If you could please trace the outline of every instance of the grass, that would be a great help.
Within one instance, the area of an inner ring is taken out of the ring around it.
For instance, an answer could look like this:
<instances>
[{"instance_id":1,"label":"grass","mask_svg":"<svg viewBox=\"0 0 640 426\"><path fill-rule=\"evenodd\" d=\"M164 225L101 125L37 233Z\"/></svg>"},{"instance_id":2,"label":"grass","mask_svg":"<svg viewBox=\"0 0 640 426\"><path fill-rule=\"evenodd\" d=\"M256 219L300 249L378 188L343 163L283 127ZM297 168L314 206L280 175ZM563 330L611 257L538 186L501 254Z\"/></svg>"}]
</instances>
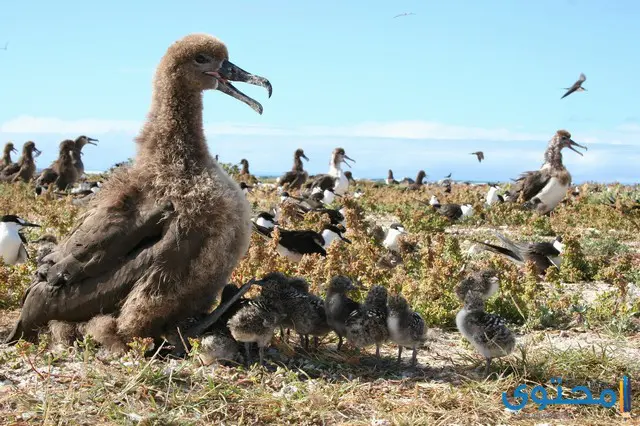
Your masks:
<instances>
[{"instance_id":1,"label":"grass","mask_svg":"<svg viewBox=\"0 0 640 426\"><path fill-rule=\"evenodd\" d=\"M640 243L637 226L640 213L625 210L623 202L639 197L638 187L590 183L582 187L580 198L570 198L549 217L538 217L514 204L483 207L487 187L454 185L451 195L431 184L422 191L406 191L359 182L366 195L357 200L345 196L348 236L354 243L332 245L326 258L308 256L296 265L275 254L271 244L254 235L250 249L232 275L237 283L273 270L307 277L314 292L322 295L327 281L335 274L346 274L368 286L375 283L403 293L431 328L429 341L420 352L418 368L395 364L396 347L384 346L382 363L376 363L369 352L350 349L337 353L332 335L326 338L319 351L307 353L276 338L268 354L269 368L199 364L197 344L187 359L169 361L143 357L146 341L131 342L132 350L122 358L112 358L98 349L89 335L70 349L50 345L46 333L38 345L22 343L16 347L0 347L0 424L173 424L177 425L222 424L506 424L515 425L557 421L563 424L633 424L612 408L581 406L551 406L540 412L532 402L516 415L507 411L501 401L503 391L510 395L519 384L542 385L553 396L556 388L548 380L562 376L564 389L586 384L596 393L616 386L620 376L640 377L640 338ZM510 356L494 362L490 379L480 375L484 362L455 331L455 315L461 306L452 293L463 267L497 267L500 271L501 291L488 302L487 310L503 315L518 334L518 349ZM82 210L66 199L35 198L28 185L0 185L0 212L17 214L44 226L27 232L28 240L49 233L64 238ZM521 269L499 257L485 252L470 254L471 240L495 240L490 230L497 229L515 239L541 241L561 233L567 249L561 270L553 269L540 281L530 264ZM31 262L24 265L0 266L0 337L5 336L16 317L23 292L36 266ZM386 252L374 230L376 225L384 227L397 220L409 231L400 264L393 268L380 266ZM454 225L422 205L433 193L443 202L473 202L476 215ZM327 218L310 214L301 221L285 213L283 224L288 229L318 229ZM269 210L277 200L277 195L256 189L249 197L254 211ZM617 208L602 204L610 193L619 200ZM634 392L632 405L636 414L640 405L640 393ZM238 167L227 166L235 174Z\"/></svg>"}]
</instances>

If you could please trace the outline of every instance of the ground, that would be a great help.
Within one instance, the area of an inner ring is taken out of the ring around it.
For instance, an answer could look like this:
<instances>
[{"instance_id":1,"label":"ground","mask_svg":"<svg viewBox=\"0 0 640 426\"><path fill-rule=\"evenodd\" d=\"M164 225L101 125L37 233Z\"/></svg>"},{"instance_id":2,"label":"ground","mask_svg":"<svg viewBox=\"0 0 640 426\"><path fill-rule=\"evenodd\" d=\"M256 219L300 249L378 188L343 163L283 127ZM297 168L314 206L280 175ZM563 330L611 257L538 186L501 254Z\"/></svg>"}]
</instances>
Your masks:
<instances>
[{"instance_id":1,"label":"ground","mask_svg":"<svg viewBox=\"0 0 640 426\"><path fill-rule=\"evenodd\" d=\"M640 392L632 393L632 417L616 408L582 405L552 405L540 411L532 400L520 413L507 410L501 399L504 391L510 397L519 384L542 385L552 398L557 388L549 380L561 377L565 399L580 398L568 391L575 386L587 385L597 397L604 388L617 389L620 377L640 378L640 268L639 211L628 208L639 193L636 187L590 184L581 187L581 196L571 196L549 217L540 217L514 204L483 207L487 186L454 185L450 195L437 185L429 185L417 192L358 182L366 195L356 200L348 196L340 200L347 208L347 235L354 243L331 246L327 258L309 257L295 265L276 255L268 243L254 235L250 250L234 272L233 281L239 283L274 269L308 278L314 292L321 295L329 278L341 272L366 285L381 284L403 293L429 325L427 340L419 352L417 367L409 366L410 350L404 350L402 365L396 364L397 347L389 343L383 347L381 360L375 358L373 348L336 350L335 337L328 334L317 350L303 351L294 332L288 342L274 337L266 368L237 365L201 365L197 346L186 359L170 360L143 356L148 344L140 340L131 343L132 351L118 359L97 348L90 336L70 347L53 346L45 333L39 345L0 346L0 424L330 424L363 425L410 424L565 424L586 425L639 424ZM503 315L517 336L517 349L507 357L494 361L489 378L483 375L484 361L455 329L454 317L461 305L452 292L463 264L469 269L491 266L500 269L500 292L488 302L487 311ZM0 204L3 214L14 213L44 226L27 232L30 241L48 232L63 238L81 210L67 199L35 198L27 185L0 185ZM567 251L560 270L550 270L544 279L537 278L530 265L521 268L495 255L471 250L476 240L497 242L493 229L521 241L551 240L555 234L563 235ZM32 261L22 266L0 266L0 339L5 337L18 315L21 295L35 267ZM391 222L401 222L409 232L398 265L389 269L381 261L387 254L375 233L375 224L385 229ZM423 204L435 193L442 202L473 202L476 215L452 224ZM248 197L255 211L270 209L278 196L256 186ZM283 227L318 229L325 218L313 214L297 221L284 213ZM617 197L616 206L606 206L609 195Z\"/></svg>"}]
</instances>

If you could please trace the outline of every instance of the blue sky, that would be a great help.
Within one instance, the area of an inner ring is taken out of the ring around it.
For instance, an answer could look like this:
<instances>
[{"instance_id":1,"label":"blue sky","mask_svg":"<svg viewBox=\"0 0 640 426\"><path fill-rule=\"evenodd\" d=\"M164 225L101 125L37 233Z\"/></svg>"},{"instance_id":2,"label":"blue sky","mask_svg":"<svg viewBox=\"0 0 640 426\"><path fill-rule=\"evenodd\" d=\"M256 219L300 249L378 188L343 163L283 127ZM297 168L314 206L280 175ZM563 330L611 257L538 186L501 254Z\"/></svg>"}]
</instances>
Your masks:
<instances>
[{"instance_id":1,"label":"blue sky","mask_svg":"<svg viewBox=\"0 0 640 426\"><path fill-rule=\"evenodd\" d=\"M225 161L236 162L246 156L254 174L278 174L290 168L293 149L303 147L311 161L305 164L310 173L326 172L331 149L341 145L356 162L352 170L356 177L384 177L390 167L398 177L414 176L421 167L435 180L453 171L453 178L469 180L505 180L540 166L545 145L557 129L564 128L590 149L583 157L565 150L564 161L577 182L587 180L637 182L640 159L640 90L634 79L640 67L637 44L640 39L640 2L629 0L588 0L322 1L135 1L88 2L75 0L55 1L7 2L0 13L0 47L9 42L8 50L0 52L0 143L13 139L18 146L32 138L43 151L37 162L42 168L55 158L59 141L84 134L100 139L99 147L87 146L84 159L87 170L101 170L136 153L133 139L146 115L151 98L151 78L158 61L172 42L191 32L208 32L226 41L232 61L244 69L269 78L275 88L270 100L262 88L241 84L241 89L264 105L264 115L258 115L246 105L218 92L206 93L204 115L210 149ZM559 99L581 72L586 73L585 92ZM479 164L470 152L483 149L487 160ZM406 12L416 15L393 19L394 15Z\"/></svg>"}]
</instances>

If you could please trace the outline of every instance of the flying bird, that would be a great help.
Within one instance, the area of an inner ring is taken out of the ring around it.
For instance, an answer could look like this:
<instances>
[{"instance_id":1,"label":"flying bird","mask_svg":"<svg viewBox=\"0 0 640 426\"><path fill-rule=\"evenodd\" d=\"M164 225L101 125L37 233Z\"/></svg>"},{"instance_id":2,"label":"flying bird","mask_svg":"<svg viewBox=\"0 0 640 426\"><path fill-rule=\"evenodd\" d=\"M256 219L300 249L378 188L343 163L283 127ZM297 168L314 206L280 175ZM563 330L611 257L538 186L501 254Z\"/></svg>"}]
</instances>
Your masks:
<instances>
[{"instance_id":1,"label":"flying bird","mask_svg":"<svg viewBox=\"0 0 640 426\"><path fill-rule=\"evenodd\" d=\"M586 89L582 87L582 83L586 80L586 76L582 73L581 73L577 81L569 88L565 88L567 91L562 97L561 99L566 97L574 92L579 92L586 91Z\"/></svg>"},{"instance_id":2,"label":"flying bird","mask_svg":"<svg viewBox=\"0 0 640 426\"><path fill-rule=\"evenodd\" d=\"M406 13L399 14L395 16L394 15L394 19L400 17L414 15L416 14L412 12L404 12Z\"/></svg>"},{"instance_id":3,"label":"flying bird","mask_svg":"<svg viewBox=\"0 0 640 426\"><path fill-rule=\"evenodd\" d=\"M8 50L8 42L6 43L5 44L3 48L0 48L0 50L6 50L4 51Z\"/></svg>"},{"instance_id":4,"label":"flying bird","mask_svg":"<svg viewBox=\"0 0 640 426\"><path fill-rule=\"evenodd\" d=\"M470 155L476 155L479 162L480 162L485 159L484 154L482 151L478 151L476 152L470 153Z\"/></svg>"}]
</instances>

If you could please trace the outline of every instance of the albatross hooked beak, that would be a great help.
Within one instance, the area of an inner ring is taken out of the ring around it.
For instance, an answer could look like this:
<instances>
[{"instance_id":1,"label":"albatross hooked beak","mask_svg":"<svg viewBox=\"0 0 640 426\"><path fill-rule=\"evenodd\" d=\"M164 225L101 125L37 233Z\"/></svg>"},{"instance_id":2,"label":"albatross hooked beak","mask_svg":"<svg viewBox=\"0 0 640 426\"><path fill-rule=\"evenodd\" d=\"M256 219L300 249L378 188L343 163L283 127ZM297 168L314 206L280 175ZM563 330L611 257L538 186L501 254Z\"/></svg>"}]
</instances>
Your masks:
<instances>
[{"instance_id":1,"label":"albatross hooked beak","mask_svg":"<svg viewBox=\"0 0 640 426\"><path fill-rule=\"evenodd\" d=\"M574 148L574 146L582 148L586 150L588 150L588 148L576 142L571 139L569 139L566 146L570 149L582 156L584 154Z\"/></svg>"},{"instance_id":2,"label":"albatross hooked beak","mask_svg":"<svg viewBox=\"0 0 640 426\"><path fill-rule=\"evenodd\" d=\"M301 158L303 158L307 161L309 161L308 157L303 153L302 155L301 153Z\"/></svg>"},{"instance_id":3,"label":"albatross hooked beak","mask_svg":"<svg viewBox=\"0 0 640 426\"><path fill-rule=\"evenodd\" d=\"M18 153L17 149L14 147L9 151L16 153Z\"/></svg>"},{"instance_id":4,"label":"albatross hooked beak","mask_svg":"<svg viewBox=\"0 0 640 426\"><path fill-rule=\"evenodd\" d=\"M224 60L217 71L206 71L205 74L215 77L218 81L217 90L233 97L245 103L261 115L264 109L261 104L246 95L233 86L229 81L235 81L244 82L255 85L261 86L267 89L270 98L273 90L270 82L266 78L249 73L235 65L228 60Z\"/></svg>"},{"instance_id":5,"label":"albatross hooked beak","mask_svg":"<svg viewBox=\"0 0 640 426\"><path fill-rule=\"evenodd\" d=\"M35 147L34 146L33 150L36 154L35 157L39 157L37 156L41 155L42 152L38 149Z\"/></svg>"},{"instance_id":6,"label":"albatross hooked beak","mask_svg":"<svg viewBox=\"0 0 640 426\"><path fill-rule=\"evenodd\" d=\"M348 166L351 168L351 165L345 160L349 160L355 163L356 161L345 154L343 156L343 162Z\"/></svg>"},{"instance_id":7,"label":"albatross hooked beak","mask_svg":"<svg viewBox=\"0 0 640 426\"><path fill-rule=\"evenodd\" d=\"M88 144L92 144L96 146L98 145L94 142L98 142L100 140L88 137L86 139Z\"/></svg>"}]
</instances>

